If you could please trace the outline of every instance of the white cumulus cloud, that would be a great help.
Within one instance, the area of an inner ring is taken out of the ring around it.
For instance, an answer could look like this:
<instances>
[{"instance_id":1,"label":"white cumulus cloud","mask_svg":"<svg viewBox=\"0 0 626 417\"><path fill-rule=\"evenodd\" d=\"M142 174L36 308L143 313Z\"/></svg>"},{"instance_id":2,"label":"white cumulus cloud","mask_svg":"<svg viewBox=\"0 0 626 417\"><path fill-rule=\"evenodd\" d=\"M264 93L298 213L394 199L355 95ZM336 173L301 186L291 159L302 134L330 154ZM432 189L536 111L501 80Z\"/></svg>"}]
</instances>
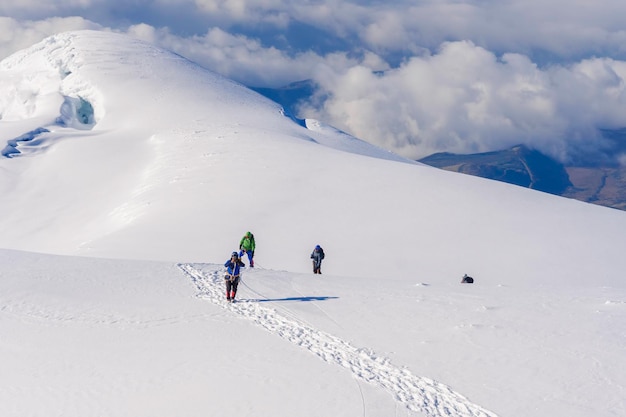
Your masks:
<instances>
[{"instance_id":1,"label":"white cumulus cloud","mask_svg":"<svg viewBox=\"0 0 626 417\"><path fill-rule=\"evenodd\" d=\"M70 30L89 29L102 29L100 25L80 17L70 17L64 18L54 17L42 20L34 21L22 21L7 17L0 16L0 59L4 58L12 53L30 46L48 36L61 32Z\"/></svg>"},{"instance_id":2,"label":"white cumulus cloud","mask_svg":"<svg viewBox=\"0 0 626 417\"><path fill-rule=\"evenodd\" d=\"M324 120L359 137L412 158L417 158L443 151L464 153L487 151L525 143L564 161L576 157L578 153L602 149L606 144L597 132L597 128L618 128L626 125L626 95L624 89L626 77L626 62L607 59L591 59L569 66L555 66L542 70L525 55L507 54L500 58L488 51L469 42L446 43L435 55L412 58L397 68L379 74L363 66L352 67L342 72L322 71L314 77L320 86L321 104L305 104L300 110L303 115Z\"/></svg>"}]
</instances>

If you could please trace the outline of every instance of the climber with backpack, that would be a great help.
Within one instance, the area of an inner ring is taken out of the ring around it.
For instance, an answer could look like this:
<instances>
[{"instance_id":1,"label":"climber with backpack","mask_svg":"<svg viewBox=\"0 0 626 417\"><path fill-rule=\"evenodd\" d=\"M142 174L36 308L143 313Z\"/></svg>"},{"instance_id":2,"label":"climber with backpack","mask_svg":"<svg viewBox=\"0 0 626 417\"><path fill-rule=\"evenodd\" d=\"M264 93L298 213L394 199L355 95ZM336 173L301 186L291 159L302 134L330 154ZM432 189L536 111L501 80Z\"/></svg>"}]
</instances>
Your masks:
<instances>
[{"instance_id":1,"label":"climber with backpack","mask_svg":"<svg viewBox=\"0 0 626 417\"><path fill-rule=\"evenodd\" d=\"M240 252L239 253L239 257L243 257L243 254L246 253L248 257L249 265L252 269L254 266L254 260L253 260L255 248L255 242L254 235L249 231L241 238L239 245Z\"/></svg>"},{"instance_id":2,"label":"climber with backpack","mask_svg":"<svg viewBox=\"0 0 626 417\"><path fill-rule=\"evenodd\" d=\"M240 278L240 268L246 266L241 260L237 252L232 252L231 258L227 261L226 261L224 265L227 269L226 273L224 277L226 286L226 299L230 302L234 302L236 293Z\"/></svg>"},{"instance_id":3,"label":"climber with backpack","mask_svg":"<svg viewBox=\"0 0 626 417\"><path fill-rule=\"evenodd\" d=\"M313 266L313 270L314 274L321 274L321 263L325 256L324 252L320 245L316 245L310 257L312 260Z\"/></svg>"}]
</instances>

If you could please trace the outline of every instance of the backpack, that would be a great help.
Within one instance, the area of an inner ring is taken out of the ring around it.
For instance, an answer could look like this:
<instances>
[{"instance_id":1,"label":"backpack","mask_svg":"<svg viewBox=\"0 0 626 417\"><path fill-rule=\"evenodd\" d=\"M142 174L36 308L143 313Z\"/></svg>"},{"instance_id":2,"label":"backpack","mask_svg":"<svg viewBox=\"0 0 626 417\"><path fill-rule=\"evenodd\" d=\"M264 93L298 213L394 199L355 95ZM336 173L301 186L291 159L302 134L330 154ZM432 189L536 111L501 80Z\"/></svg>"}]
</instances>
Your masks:
<instances>
[{"instance_id":1,"label":"backpack","mask_svg":"<svg viewBox=\"0 0 626 417\"><path fill-rule=\"evenodd\" d=\"M465 274L463 278L462 279L461 283L474 283L474 279L466 274Z\"/></svg>"}]
</instances>

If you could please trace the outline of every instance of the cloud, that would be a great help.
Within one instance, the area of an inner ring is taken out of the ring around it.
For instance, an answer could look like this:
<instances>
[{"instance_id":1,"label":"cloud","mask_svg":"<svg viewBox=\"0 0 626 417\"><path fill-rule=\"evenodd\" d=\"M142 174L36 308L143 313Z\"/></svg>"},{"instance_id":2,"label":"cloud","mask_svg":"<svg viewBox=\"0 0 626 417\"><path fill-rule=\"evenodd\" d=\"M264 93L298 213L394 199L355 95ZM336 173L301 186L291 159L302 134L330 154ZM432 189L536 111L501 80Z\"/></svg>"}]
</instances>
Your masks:
<instances>
[{"instance_id":1,"label":"cloud","mask_svg":"<svg viewBox=\"0 0 626 417\"><path fill-rule=\"evenodd\" d=\"M157 29L151 26L143 24L130 27L128 31L131 35L171 50L209 69L250 86L261 87L279 87L291 82L311 78L315 67L322 66L338 71L365 62L371 68L378 70L387 69L388 65L373 53L366 53L357 58L350 57L344 52L328 54L323 56L311 51L291 54L271 46L266 48L258 39L249 38L243 35L233 34L218 28L211 28L203 35L186 38L174 35L167 29Z\"/></svg>"},{"instance_id":2,"label":"cloud","mask_svg":"<svg viewBox=\"0 0 626 417\"><path fill-rule=\"evenodd\" d=\"M428 1L399 0L391 2L368 0L130 0L122 2L103 0L23 0L0 4L0 15L22 20L36 21L56 17L80 16L99 25L122 31L133 25L144 24L158 28L167 28L171 33L181 37L202 36L211 28L218 28L226 32L260 40L264 46L273 46L291 53L314 51L321 54L367 50L394 64L416 55L436 51L443 42L467 40L499 55L506 53L522 53L537 62L574 61L595 56L604 56L616 59L626 59L626 28L622 16L626 15L626 2L619 0L599 0L592 3L587 0L513 0L504 2L492 0L469 0L461 2L454 0ZM310 28L314 36L302 37L297 34L303 28Z\"/></svg>"},{"instance_id":3,"label":"cloud","mask_svg":"<svg viewBox=\"0 0 626 417\"><path fill-rule=\"evenodd\" d=\"M619 0L600 0L593 2L586 0L513 0L504 2L492 0L469 0L461 2L455 0L429 1L397 0L392 2L355 0L132 0L121 2L102 0L23 0L0 4L0 15L26 20L42 20L51 17L79 16L104 26L124 31L129 26L142 23L159 28L166 28L180 36L202 35L211 27L253 38L264 39L265 45L276 45L278 34L303 25L314 28L326 36L313 37L295 48L300 52L315 48L326 37L333 37L354 49L365 48L389 60L420 53L425 49L436 51L443 42L468 40L499 55L510 52L528 55L534 60L545 59L578 60L598 55L626 60L626 29L622 16L626 15L626 2ZM295 46L286 39L286 48ZM321 53L338 52L334 50L326 50Z\"/></svg>"},{"instance_id":4,"label":"cloud","mask_svg":"<svg viewBox=\"0 0 626 417\"><path fill-rule=\"evenodd\" d=\"M290 5L281 0L195 0L194 2L199 11L213 18L219 18L222 22L226 19L231 24L238 22L251 23L255 26L264 23L274 25L281 28L285 28L290 20L289 13Z\"/></svg>"},{"instance_id":5,"label":"cloud","mask_svg":"<svg viewBox=\"0 0 626 417\"><path fill-rule=\"evenodd\" d=\"M57 18L52 18L36 21L19 21L12 18L0 16L0 59L4 58L12 53L30 46L53 34L70 30L89 29L103 29L100 25L79 17Z\"/></svg>"},{"instance_id":6,"label":"cloud","mask_svg":"<svg viewBox=\"0 0 626 417\"><path fill-rule=\"evenodd\" d=\"M39 0L19 0L21 1L9 2L4 2L0 6L0 13L9 16L18 16L22 17L29 16L48 16L51 14L58 14L64 10L71 10L83 8L91 6L99 1L87 0L61 0L57 1Z\"/></svg>"},{"instance_id":7,"label":"cloud","mask_svg":"<svg viewBox=\"0 0 626 417\"><path fill-rule=\"evenodd\" d=\"M411 158L418 158L441 151L464 153L488 151L524 143L564 161L579 158L581 154L601 151L610 145L598 133L598 128L617 128L626 126L626 62L607 59L589 59L570 66L558 66L542 69L522 54L506 54L500 58L491 52L470 42L449 42L432 56L412 58L399 67L380 74L363 66L351 67L340 73L326 70L314 75L319 87L318 98L300 107L300 115L323 120L356 136Z\"/></svg>"},{"instance_id":8,"label":"cloud","mask_svg":"<svg viewBox=\"0 0 626 417\"><path fill-rule=\"evenodd\" d=\"M457 2L459 1L415 2L407 0L399 2L391 2L376 9L368 8L362 12L357 24L348 25L365 45L382 55L383 49L392 52L408 52L426 48L434 52L443 42L468 40L498 54L511 52L529 55L534 59L545 59L545 55L549 55L551 60L575 60L592 56L605 56L626 59L626 29L622 17L626 12L626 2L619 0L601 0L594 2L583 0L552 0L548 2L541 0L486 1L480 0Z\"/></svg>"}]
</instances>

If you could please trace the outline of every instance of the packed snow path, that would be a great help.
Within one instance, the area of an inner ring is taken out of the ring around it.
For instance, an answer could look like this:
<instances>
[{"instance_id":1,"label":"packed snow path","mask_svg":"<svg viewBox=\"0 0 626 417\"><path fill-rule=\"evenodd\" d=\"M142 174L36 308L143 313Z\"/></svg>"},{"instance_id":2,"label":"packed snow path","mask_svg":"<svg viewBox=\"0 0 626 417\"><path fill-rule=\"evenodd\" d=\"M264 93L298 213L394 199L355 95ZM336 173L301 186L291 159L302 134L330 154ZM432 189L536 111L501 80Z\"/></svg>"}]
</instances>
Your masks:
<instances>
[{"instance_id":1,"label":"packed snow path","mask_svg":"<svg viewBox=\"0 0 626 417\"><path fill-rule=\"evenodd\" d=\"M305 324L294 318L285 317L275 310L253 302L228 303L224 298L223 269L212 270L207 274L190 264L180 264L179 267L193 280L199 291L199 296L237 314L253 321L268 330L315 354L327 362L337 364L348 369L358 378L385 389L391 393L396 400L402 403L410 410L420 412L429 417L449 416L468 417L497 417L495 414L473 403L445 385L424 377L415 376L408 370L392 365L387 358L377 356L372 350L355 347L333 335L320 331Z\"/></svg>"}]
</instances>

